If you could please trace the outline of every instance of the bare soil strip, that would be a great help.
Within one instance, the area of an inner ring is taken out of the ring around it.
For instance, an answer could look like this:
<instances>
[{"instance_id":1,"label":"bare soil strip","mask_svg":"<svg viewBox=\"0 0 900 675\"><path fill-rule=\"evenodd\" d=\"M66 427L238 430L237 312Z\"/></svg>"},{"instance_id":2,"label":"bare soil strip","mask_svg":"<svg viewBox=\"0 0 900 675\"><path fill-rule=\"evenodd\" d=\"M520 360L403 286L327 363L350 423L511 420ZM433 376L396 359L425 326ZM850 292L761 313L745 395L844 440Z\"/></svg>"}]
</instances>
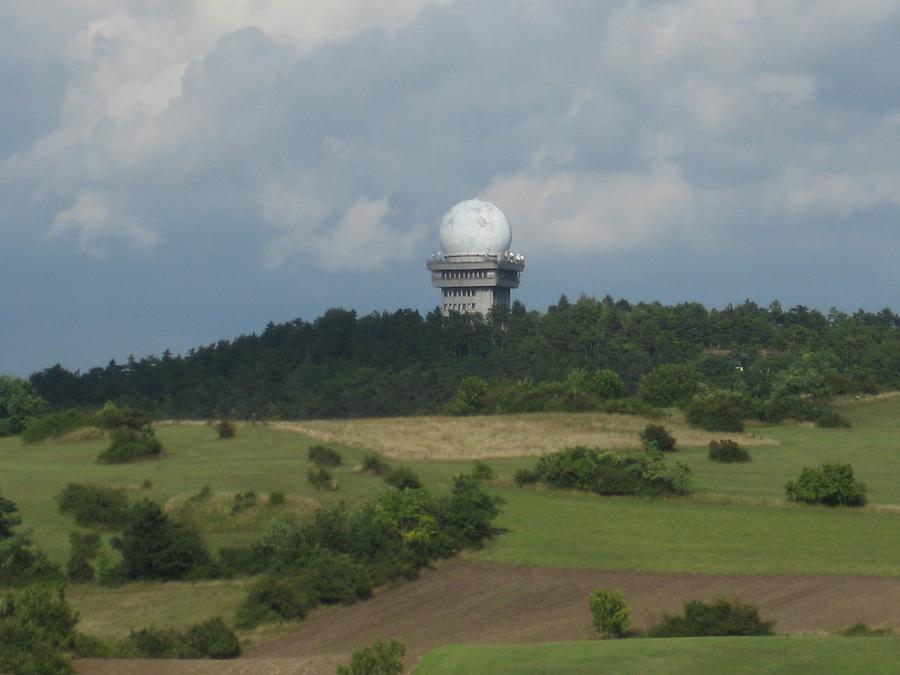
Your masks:
<instances>
[{"instance_id":1,"label":"bare soil strip","mask_svg":"<svg viewBox=\"0 0 900 675\"><path fill-rule=\"evenodd\" d=\"M493 565L455 559L422 574L418 581L380 590L373 599L353 606L335 608L314 614L284 637L259 647L237 662L135 662L86 660L78 663L78 673L137 675L153 673L299 674L332 673L338 664L347 663L352 651L376 639L399 639L407 645L408 663L416 662L425 652L440 645L460 643L504 643L584 640L593 638L586 597L598 587L621 589L632 609L633 627L645 629L660 619L664 612L677 613L688 599L712 600L725 597L755 604L765 619L775 621L777 633L831 633L860 622L877 627L900 628L900 578L852 576L754 576L600 571L529 566Z\"/></svg>"},{"instance_id":2,"label":"bare soil strip","mask_svg":"<svg viewBox=\"0 0 900 675\"><path fill-rule=\"evenodd\" d=\"M639 434L648 422L646 418L629 415L588 412L584 413L540 413L468 417L428 416L342 420L321 420L271 423L272 428L299 432L320 441L344 444L377 451L390 458L406 459L462 460L537 456L577 445L621 450L640 447ZM775 440L751 433L712 433L688 427L682 420L668 418L659 422L671 430L677 441L683 447L705 446L712 440L728 438L746 446L777 445Z\"/></svg>"}]
</instances>

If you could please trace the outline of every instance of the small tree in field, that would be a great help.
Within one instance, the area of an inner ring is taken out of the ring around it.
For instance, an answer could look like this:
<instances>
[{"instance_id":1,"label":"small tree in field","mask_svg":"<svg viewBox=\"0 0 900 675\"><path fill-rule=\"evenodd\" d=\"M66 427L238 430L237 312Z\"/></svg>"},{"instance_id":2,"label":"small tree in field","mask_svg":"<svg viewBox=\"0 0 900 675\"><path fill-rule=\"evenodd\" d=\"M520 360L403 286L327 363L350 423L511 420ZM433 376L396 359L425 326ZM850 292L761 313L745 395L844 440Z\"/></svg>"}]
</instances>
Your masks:
<instances>
[{"instance_id":1,"label":"small tree in field","mask_svg":"<svg viewBox=\"0 0 900 675\"><path fill-rule=\"evenodd\" d=\"M641 441L645 449L649 451L672 452L676 450L676 440L666 428L660 425L648 424L642 431L640 435Z\"/></svg>"},{"instance_id":2,"label":"small tree in field","mask_svg":"<svg viewBox=\"0 0 900 675\"><path fill-rule=\"evenodd\" d=\"M386 644L377 639L374 643L354 652L350 666L339 666L335 675L399 675L403 670L404 665L405 647L402 643L393 640Z\"/></svg>"},{"instance_id":3,"label":"small tree in field","mask_svg":"<svg viewBox=\"0 0 900 675\"><path fill-rule=\"evenodd\" d=\"M597 589L589 598L589 604L592 616L592 620L596 633L605 638L620 638L626 636L630 623L630 609L625 602L621 593L616 590Z\"/></svg>"},{"instance_id":4,"label":"small tree in field","mask_svg":"<svg viewBox=\"0 0 900 675\"><path fill-rule=\"evenodd\" d=\"M221 419L215 426L219 439L226 439L233 438L236 434L236 427L234 423L226 419Z\"/></svg>"}]
</instances>

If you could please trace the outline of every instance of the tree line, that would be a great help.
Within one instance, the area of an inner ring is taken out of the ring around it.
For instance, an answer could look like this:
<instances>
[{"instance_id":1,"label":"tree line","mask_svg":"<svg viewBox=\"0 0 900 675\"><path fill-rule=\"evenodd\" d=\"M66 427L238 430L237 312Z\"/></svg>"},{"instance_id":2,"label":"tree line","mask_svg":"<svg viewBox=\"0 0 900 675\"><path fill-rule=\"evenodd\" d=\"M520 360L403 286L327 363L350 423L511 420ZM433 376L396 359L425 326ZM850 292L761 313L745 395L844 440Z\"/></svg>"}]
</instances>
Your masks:
<instances>
[{"instance_id":1,"label":"tree line","mask_svg":"<svg viewBox=\"0 0 900 675\"><path fill-rule=\"evenodd\" d=\"M487 316L454 314L444 318L437 309L424 316L409 309L358 316L353 310L331 309L313 321L295 320L280 324L270 323L261 332L192 349L182 356L164 353L74 372L57 364L33 374L29 381L51 408L98 407L109 401L146 410L155 416L191 418L231 417L248 419L386 416L437 412L455 397L464 378L475 376L492 381L544 383L563 381L574 370L610 370L620 377L625 395L637 393L639 380L661 364L690 363L711 386L726 389L740 388L761 399L786 379L806 378L803 387L824 387L830 395L900 387L900 317L888 308L876 313L860 310L852 314L833 309L825 313L800 305L784 310L777 301L766 307L750 301L716 310L695 302L672 305L583 297L572 303L564 296L545 312L529 311L518 301L510 308L496 308Z\"/></svg>"}]
</instances>

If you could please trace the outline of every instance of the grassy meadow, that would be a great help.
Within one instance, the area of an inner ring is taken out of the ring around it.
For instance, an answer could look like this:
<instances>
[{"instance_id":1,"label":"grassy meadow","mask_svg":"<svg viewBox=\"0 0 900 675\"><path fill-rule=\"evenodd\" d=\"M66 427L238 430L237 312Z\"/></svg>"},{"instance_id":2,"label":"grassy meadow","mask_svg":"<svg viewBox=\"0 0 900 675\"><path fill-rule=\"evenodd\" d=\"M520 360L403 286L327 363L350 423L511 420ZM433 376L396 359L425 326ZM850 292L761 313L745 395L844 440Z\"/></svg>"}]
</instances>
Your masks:
<instances>
[{"instance_id":1,"label":"grassy meadow","mask_svg":"<svg viewBox=\"0 0 900 675\"><path fill-rule=\"evenodd\" d=\"M688 499L660 499L629 497L598 497L587 494L551 490L510 488L499 492L508 502L497 523L506 532L472 556L486 562L620 570L722 574L827 574L900 575L900 537L900 513L868 511L797 505L776 506L701 502Z\"/></svg>"},{"instance_id":2,"label":"grassy meadow","mask_svg":"<svg viewBox=\"0 0 900 675\"><path fill-rule=\"evenodd\" d=\"M109 442L102 437L24 445L16 438L0 439L0 494L14 501L38 544L60 563L68 557L68 534L78 528L71 517L57 512L54 498L69 481L125 488L132 501L148 496L195 525L211 548L252 543L279 513L307 517L319 506L340 501L353 505L389 489L381 479L357 470L366 451L377 450L419 474L428 489L449 490L453 475L470 469L472 459L486 457L498 475L488 486L506 500L498 525L505 531L482 550L465 554L483 562L626 570L769 574L813 573L897 576L900 571L900 480L900 395L842 402L840 411L853 423L850 429L824 429L794 424L756 426L739 435L708 434L687 428L677 415L658 421L673 430L681 448L670 460L684 461L694 470L697 493L690 497L665 499L619 498L512 485L514 471L533 464L535 455L575 444L634 449L647 419L617 415L567 413L468 418L409 418L401 420L355 420L239 425L236 438L221 441L207 424L160 424L155 430L167 453L163 459L123 465L100 465L94 460ZM67 594L82 616L81 631L116 637L141 626L180 627L219 614L228 620L244 593L245 579L203 582L135 583L112 589L91 585L71 585ZM871 506L861 509L836 509L784 504L783 482L796 477L802 467L837 460L851 462L859 479L868 484ZM307 483L307 448L320 440L330 441L343 455L343 465L333 470L337 491L316 490ZM718 464L707 461L705 444L712 438L730 437L750 447L754 461L748 464ZM426 657L419 672L452 672L467 648L449 648ZM645 640L638 647L585 643L585 655L601 648L613 664L618 650L645 649L650 663L666 658ZM229 512L233 495L250 489L259 494L259 505L236 514ZM187 501L207 485L212 497L197 508ZM268 506L267 495L275 490L287 495L284 506ZM799 640L784 649L808 651ZM673 640L664 649L677 649Z\"/></svg>"},{"instance_id":3,"label":"grassy meadow","mask_svg":"<svg viewBox=\"0 0 900 675\"><path fill-rule=\"evenodd\" d=\"M837 637L737 637L719 638L651 639L504 645L463 645L442 647L424 655L414 673L418 675L454 675L460 673L491 673L495 675L572 675L602 673L624 674L629 673L652 674L739 673L748 675L758 673L792 675L796 673L838 673L872 675L895 673L900 656L900 639L856 639Z\"/></svg>"}]
</instances>

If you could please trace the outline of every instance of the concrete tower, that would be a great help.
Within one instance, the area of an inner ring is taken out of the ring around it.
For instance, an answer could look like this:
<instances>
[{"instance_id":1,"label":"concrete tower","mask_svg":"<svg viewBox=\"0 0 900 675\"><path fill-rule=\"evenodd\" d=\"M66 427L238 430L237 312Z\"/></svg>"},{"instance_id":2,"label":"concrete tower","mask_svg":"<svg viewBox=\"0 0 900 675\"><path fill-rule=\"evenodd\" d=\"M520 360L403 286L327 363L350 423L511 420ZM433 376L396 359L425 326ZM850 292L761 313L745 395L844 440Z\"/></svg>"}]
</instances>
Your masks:
<instances>
[{"instance_id":1,"label":"concrete tower","mask_svg":"<svg viewBox=\"0 0 900 675\"><path fill-rule=\"evenodd\" d=\"M487 314L493 306L510 306L510 289L518 287L525 264L524 256L510 253L511 231L508 221L500 209L491 203L474 199L457 203L443 218L439 233L441 253L428 259L427 267L432 273L432 285L442 290L441 309L445 316L451 312Z\"/></svg>"}]
</instances>

